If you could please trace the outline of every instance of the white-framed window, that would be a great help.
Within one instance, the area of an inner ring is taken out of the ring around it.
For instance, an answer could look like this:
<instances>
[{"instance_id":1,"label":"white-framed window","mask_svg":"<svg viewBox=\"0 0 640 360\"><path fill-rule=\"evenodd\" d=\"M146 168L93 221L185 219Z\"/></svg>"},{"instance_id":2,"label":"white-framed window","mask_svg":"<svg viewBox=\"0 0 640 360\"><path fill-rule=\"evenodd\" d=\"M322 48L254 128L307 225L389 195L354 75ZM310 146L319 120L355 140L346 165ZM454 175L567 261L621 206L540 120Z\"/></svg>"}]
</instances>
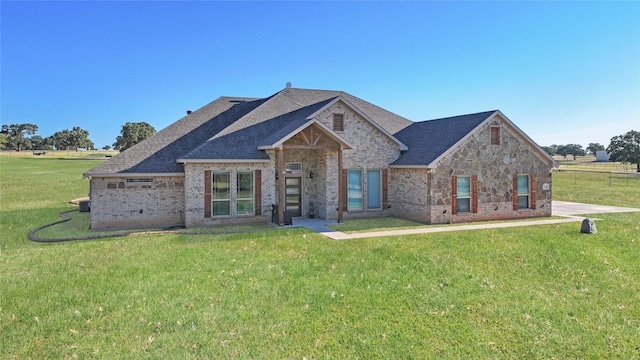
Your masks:
<instances>
[{"instance_id":1,"label":"white-framed window","mask_svg":"<svg viewBox=\"0 0 640 360\"><path fill-rule=\"evenodd\" d=\"M381 170L367 170L367 209L382 209L382 193L381 174Z\"/></svg>"},{"instance_id":2,"label":"white-framed window","mask_svg":"<svg viewBox=\"0 0 640 360\"><path fill-rule=\"evenodd\" d=\"M211 194L212 204L212 216L229 216L231 208L230 172L218 172L214 171L212 174L212 190Z\"/></svg>"},{"instance_id":3,"label":"white-framed window","mask_svg":"<svg viewBox=\"0 0 640 360\"><path fill-rule=\"evenodd\" d=\"M253 171L248 171L246 172L237 172L236 191L236 211L237 215L254 215L254 175Z\"/></svg>"},{"instance_id":4,"label":"white-framed window","mask_svg":"<svg viewBox=\"0 0 640 360\"><path fill-rule=\"evenodd\" d=\"M456 193L457 197L456 206L457 213L471 213L471 176L457 176L457 189Z\"/></svg>"},{"instance_id":5,"label":"white-framed window","mask_svg":"<svg viewBox=\"0 0 640 360\"><path fill-rule=\"evenodd\" d=\"M352 211L363 210L363 193L362 189L363 187L362 170L348 170L347 191L347 210Z\"/></svg>"},{"instance_id":6,"label":"white-framed window","mask_svg":"<svg viewBox=\"0 0 640 360\"><path fill-rule=\"evenodd\" d=\"M529 209L529 193L530 195L529 186L529 175L517 175L517 204L518 209Z\"/></svg>"}]
</instances>

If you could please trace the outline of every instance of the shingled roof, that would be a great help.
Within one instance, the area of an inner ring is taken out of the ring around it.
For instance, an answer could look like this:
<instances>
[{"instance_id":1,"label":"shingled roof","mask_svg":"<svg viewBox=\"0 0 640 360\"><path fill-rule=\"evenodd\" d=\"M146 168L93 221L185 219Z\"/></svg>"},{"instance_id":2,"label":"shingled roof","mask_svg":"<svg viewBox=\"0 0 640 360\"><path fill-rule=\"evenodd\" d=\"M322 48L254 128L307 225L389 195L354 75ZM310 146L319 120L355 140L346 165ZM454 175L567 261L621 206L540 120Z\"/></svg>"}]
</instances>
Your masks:
<instances>
[{"instance_id":1,"label":"shingled roof","mask_svg":"<svg viewBox=\"0 0 640 360\"><path fill-rule=\"evenodd\" d=\"M412 124L411 121L347 93L340 91L287 88L267 98L222 97L193 112L138 144L84 173L86 177L124 175L183 174L183 166L178 160L198 159L251 160L268 160L265 152L256 148L266 140L272 138L285 127L289 129L296 123L305 121L307 117L339 96L354 106L391 135Z\"/></svg>"},{"instance_id":2,"label":"shingled roof","mask_svg":"<svg viewBox=\"0 0 640 360\"><path fill-rule=\"evenodd\" d=\"M402 153L401 157L391 164L393 166L426 166L448 150L480 124L495 113L497 110L484 112L438 119L414 123L394 134L397 139L407 145L408 150Z\"/></svg>"}]
</instances>

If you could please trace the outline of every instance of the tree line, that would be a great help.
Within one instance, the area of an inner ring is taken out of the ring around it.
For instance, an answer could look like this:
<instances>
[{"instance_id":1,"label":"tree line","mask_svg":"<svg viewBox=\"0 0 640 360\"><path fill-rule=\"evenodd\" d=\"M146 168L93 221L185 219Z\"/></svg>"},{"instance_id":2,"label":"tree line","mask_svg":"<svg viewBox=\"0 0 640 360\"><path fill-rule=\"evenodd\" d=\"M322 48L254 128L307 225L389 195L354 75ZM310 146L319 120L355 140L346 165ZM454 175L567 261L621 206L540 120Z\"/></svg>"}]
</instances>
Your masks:
<instances>
[{"instance_id":1,"label":"tree line","mask_svg":"<svg viewBox=\"0 0 640 360\"><path fill-rule=\"evenodd\" d=\"M27 123L21 124L2 125L0 132L0 148L5 149L18 151L29 150L76 150L80 149L95 150L95 145L89 138L89 132L79 127L73 127L71 130L67 129L57 132L50 136L45 138L36 134L38 130L38 125ZM121 132L113 144L113 149L123 151L154 134L156 130L149 124L145 122L136 123L128 122L122 126ZM107 145L102 148L104 150L110 150L111 146Z\"/></svg>"},{"instance_id":2,"label":"tree line","mask_svg":"<svg viewBox=\"0 0 640 360\"><path fill-rule=\"evenodd\" d=\"M609 156L610 161L637 165L637 171L640 172L640 132L632 130L622 135L614 136L607 147L598 143L591 143L585 148L578 144L555 145L547 146L542 146L543 150L552 156L558 155L566 157L571 155L574 161L577 156L584 156L588 154L596 156L597 151L606 151Z\"/></svg>"},{"instance_id":3,"label":"tree line","mask_svg":"<svg viewBox=\"0 0 640 360\"><path fill-rule=\"evenodd\" d=\"M94 144L89 138L89 132L79 127L74 127L70 130L65 129L45 138L36 134L39 126L33 124L14 124L10 125L2 125L0 132L0 148L19 151L26 150L75 150L80 149L95 150ZM640 132L632 130L625 134L612 137L610 143L605 149L604 145L597 143L591 143L585 148L578 144L554 145L541 147L550 155L570 156L575 160L577 156L584 156L588 153L595 156L597 151L605 150L609 155L609 161L633 164L637 164L638 172L640 172ZM128 122L122 126L120 133L113 145L113 149L122 151L131 147L154 134L156 130L149 124L145 122L134 123ZM103 149L110 150L112 146L106 145Z\"/></svg>"}]
</instances>

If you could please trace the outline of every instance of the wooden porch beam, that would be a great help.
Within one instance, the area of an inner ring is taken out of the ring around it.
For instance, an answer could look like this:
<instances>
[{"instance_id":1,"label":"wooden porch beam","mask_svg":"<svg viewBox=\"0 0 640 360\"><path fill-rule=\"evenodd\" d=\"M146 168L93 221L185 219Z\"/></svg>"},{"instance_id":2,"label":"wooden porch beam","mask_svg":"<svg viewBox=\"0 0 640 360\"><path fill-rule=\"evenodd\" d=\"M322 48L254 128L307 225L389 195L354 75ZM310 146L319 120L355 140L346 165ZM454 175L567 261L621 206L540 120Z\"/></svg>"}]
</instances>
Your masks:
<instances>
[{"instance_id":1,"label":"wooden porch beam","mask_svg":"<svg viewBox=\"0 0 640 360\"><path fill-rule=\"evenodd\" d=\"M284 163L284 149L276 149L277 154L278 158L277 175L278 181L278 226L284 226L284 213L285 191Z\"/></svg>"},{"instance_id":2,"label":"wooden porch beam","mask_svg":"<svg viewBox=\"0 0 640 360\"><path fill-rule=\"evenodd\" d=\"M342 161L343 163L342 156L342 147L338 151L338 223L343 223L343 208L344 204L342 203L347 199L343 199L342 193L343 189L346 184L343 184L342 177L343 179L342 172L342 166L343 168Z\"/></svg>"},{"instance_id":3,"label":"wooden porch beam","mask_svg":"<svg viewBox=\"0 0 640 360\"><path fill-rule=\"evenodd\" d=\"M337 150L341 149L337 146L327 145L305 145L287 144L283 144L283 148L286 149L300 149L321 150Z\"/></svg>"}]
</instances>

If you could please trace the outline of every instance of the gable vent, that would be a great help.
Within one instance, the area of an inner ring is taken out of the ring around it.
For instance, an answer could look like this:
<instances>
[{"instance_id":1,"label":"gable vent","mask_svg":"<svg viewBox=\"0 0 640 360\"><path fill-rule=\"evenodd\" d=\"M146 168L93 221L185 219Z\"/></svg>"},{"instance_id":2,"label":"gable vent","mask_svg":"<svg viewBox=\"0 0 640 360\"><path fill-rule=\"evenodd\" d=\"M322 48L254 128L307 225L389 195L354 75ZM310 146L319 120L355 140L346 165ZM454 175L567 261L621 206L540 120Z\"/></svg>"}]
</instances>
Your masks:
<instances>
[{"instance_id":1,"label":"gable vent","mask_svg":"<svg viewBox=\"0 0 640 360\"><path fill-rule=\"evenodd\" d=\"M298 162L293 162L295 163L286 163L285 166L285 171L288 172L293 173L297 173L302 172L302 164Z\"/></svg>"}]
</instances>

